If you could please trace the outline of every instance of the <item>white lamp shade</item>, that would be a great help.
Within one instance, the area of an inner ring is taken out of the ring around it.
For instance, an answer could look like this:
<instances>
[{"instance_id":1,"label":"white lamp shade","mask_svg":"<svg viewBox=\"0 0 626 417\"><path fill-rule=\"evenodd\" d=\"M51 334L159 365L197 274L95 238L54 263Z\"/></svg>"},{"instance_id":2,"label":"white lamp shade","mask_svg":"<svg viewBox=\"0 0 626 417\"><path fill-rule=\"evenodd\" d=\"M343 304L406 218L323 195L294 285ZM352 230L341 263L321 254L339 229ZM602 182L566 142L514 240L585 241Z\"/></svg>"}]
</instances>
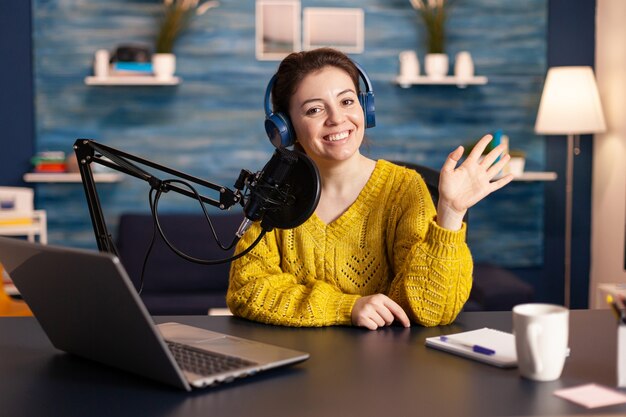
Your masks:
<instances>
[{"instance_id":1,"label":"white lamp shade","mask_svg":"<svg viewBox=\"0 0 626 417\"><path fill-rule=\"evenodd\" d=\"M599 95L592 67L553 67L548 71L541 99L534 132L542 134L587 134L604 132L606 128Z\"/></svg>"}]
</instances>

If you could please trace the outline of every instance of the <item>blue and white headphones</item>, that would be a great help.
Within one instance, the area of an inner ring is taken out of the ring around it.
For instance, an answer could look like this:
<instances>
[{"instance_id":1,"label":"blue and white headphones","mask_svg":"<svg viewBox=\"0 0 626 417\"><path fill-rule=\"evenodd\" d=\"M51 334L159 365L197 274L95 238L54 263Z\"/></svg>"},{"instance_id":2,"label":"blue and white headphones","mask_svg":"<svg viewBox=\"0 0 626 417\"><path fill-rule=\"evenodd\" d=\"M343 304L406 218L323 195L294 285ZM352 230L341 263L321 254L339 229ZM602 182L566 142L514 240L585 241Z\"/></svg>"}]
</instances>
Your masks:
<instances>
[{"instance_id":1,"label":"blue and white headphones","mask_svg":"<svg viewBox=\"0 0 626 417\"><path fill-rule=\"evenodd\" d=\"M275 147L279 148L292 146L296 140L296 136L291 122L287 114L279 112L273 114L270 101L271 92L277 77L276 73L270 80L267 86L264 101L264 105L266 117L265 122L265 130L271 142ZM361 106L364 112L366 128L370 128L375 126L375 103L372 85L365 71L360 65L353 61L365 86L365 91L361 91L358 98Z\"/></svg>"}]
</instances>

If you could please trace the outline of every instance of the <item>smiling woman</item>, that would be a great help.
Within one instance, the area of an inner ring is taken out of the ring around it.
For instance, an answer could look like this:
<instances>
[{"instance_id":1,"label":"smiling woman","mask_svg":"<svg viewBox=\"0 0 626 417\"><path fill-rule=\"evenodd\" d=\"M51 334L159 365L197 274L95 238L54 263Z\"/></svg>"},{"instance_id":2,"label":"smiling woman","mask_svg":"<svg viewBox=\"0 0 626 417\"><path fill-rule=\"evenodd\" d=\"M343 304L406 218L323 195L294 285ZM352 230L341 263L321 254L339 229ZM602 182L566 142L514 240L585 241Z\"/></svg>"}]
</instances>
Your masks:
<instances>
[{"instance_id":1,"label":"smiling woman","mask_svg":"<svg viewBox=\"0 0 626 417\"><path fill-rule=\"evenodd\" d=\"M361 156L359 151L364 135L364 114L357 97L357 88L348 74L341 69L334 67L326 67L316 72L307 75L291 99L289 112L299 144L304 150L316 163L320 167L356 157L359 161L355 166L360 171L360 177L366 181L369 177L374 167L374 161ZM358 186L357 195L364 183Z\"/></svg>"},{"instance_id":2,"label":"smiling woman","mask_svg":"<svg viewBox=\"0 0 626 417\"><path fill-rule=\"evenodd\" d=\"M302 225L290 230L273 230L249 253L232 263L227 303L235 315L268 323L295 326L356 325L373 330L396 322L408 327L411 321L428 326L450 323L454 320L468 298L471 287L472 258L465 241L466 229L462 219L467 209L485 196L508 183L512 176L490 182L508 160L506 156L496 160L503 153L503 146L498 146L479 161L479 157L492 138L485 135L463 164L456 167L463 150L459 147L450 154L442 169L437 211L423 179L416 172L382 160L375 161L360 153L366 127L374 126L373 92L367 77L345 54L328 47L315 50L290 54L281 63L266 92L267 131L273 143L292 144L311 158L319 169L322 187L321 196L315 213ZM249 245L254 232L245 235L239 243L238 252ZM359 77L365 79L367 92L360 92ZM275 130L287 132L275 141ZM273 109L267 109L270 89Z\"/></svg>"}]
</instances>

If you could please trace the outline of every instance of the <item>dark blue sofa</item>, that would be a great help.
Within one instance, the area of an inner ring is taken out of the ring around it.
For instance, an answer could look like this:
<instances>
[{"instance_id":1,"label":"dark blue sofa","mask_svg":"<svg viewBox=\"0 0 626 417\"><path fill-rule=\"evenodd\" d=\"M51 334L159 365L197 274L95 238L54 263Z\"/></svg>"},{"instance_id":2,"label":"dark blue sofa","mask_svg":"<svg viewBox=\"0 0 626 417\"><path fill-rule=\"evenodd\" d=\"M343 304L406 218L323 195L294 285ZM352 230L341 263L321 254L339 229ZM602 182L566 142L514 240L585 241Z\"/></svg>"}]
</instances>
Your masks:
<instances>
[{"instance_id":1,"label":"dark blue sofa","mask_svg":"<svg viewBox=\"0 0 626 417\"><path fill-rule=\"evenodd\" d=\"M228 284L229 263L211 266L191 263L174 254L158 236L146 267L144 286L141 296L151 315L190 315L207 314L208 308L226 308L225 295ZM514 305L534 300L532 287L507 270L496 266L485 264L476 264L474 268L474 282L470 298L465 307L465 311L510 310ZM162 214L160 218L163 229L173 244L183 251L195 257L206 259L221 259L229 257L233 251L225 252L217 246L203 216L194 214ZM120 219L116 242L121 260L138 289L143 262L152 234L152 218L150 214L123 214ZM220 214L211 216L218 235L224 244L230 243L242 219L242 214Z\"/></svg>"},{"instance_id":2,"label":"dark blue sofa","mask_svg":"<svg viewBox=\"0 0 626 417\"><path fill-rule=\"evenodd\" d=\"M229 263L214 265L200 265L185 260L171 251L157 234L154 246L148 259L144 276L144 285L141 296L151 315L191 315L206 314L209 308L226 308L225 293L228 285ZM216 244L209 227L202 215L182 214L161 214L159 219L166 236L180 250L197 258L214 260L229 258L235 250L224 251ZM145 255L152 237L153 223L151 214L123 214L120 219L116 242L120 259L127 270L134 284L138 288ZM232 240L242 219L242 215L227 214L210 216L217 234L224 245L228 245Z\"/></svg>"}]
</instances>

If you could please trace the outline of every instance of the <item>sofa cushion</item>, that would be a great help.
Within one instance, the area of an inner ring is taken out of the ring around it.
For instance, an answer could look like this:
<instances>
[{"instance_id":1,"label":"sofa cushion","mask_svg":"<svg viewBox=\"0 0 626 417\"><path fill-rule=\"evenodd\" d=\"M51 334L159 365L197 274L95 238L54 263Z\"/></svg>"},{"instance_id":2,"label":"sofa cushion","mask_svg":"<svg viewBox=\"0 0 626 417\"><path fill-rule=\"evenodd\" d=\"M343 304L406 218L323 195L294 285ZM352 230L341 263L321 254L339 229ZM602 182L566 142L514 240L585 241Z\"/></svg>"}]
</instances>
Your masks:
<instances>
[{"instance_id":1,"label":"sofa cushion","mask_svg":"<svg viewBox=\"0 0 626 417\"><path fill-rule=\"evenodd\" d=\"M534 301L534 290L532 286L524 281L513 273L506 269L489 263L475 263L473 272L474 282L470 296L470 300L479 305L478 309L489 311L510 311L515 305ZM471 311L471 303L465 311Z\"/></svg>"},{"instance_id":2,"label":"sofa cushion","mask_svg":"<svg viewBox=\"0 0 626 417\"><path fill-rule=\"evenodd\" d=\"M151 314L171 314L159 309L159 305L169 306L166 310L174 314L183 314L180 308L186 309L184 299L195 300L195 304L206 304L201 306L204 315L209 308L225 306L225 291L228 285L230 262L214 265L204 265L193 263L180 257L169 249L158 233L146 266L142 296ZM225 251L219 248L203 215L183 214L160 214L159 218L163 231L170 242L181 251L197 258L213 260L230 258L235 248ZM138 289L142 267L153 232L152 216L148 214L123 214L120 219L117 237L117 245L120 259ZM220 240L226 246L230 244L242 219L241 215L212 215L211 219Z\"/></svg>"}]
</instances>

